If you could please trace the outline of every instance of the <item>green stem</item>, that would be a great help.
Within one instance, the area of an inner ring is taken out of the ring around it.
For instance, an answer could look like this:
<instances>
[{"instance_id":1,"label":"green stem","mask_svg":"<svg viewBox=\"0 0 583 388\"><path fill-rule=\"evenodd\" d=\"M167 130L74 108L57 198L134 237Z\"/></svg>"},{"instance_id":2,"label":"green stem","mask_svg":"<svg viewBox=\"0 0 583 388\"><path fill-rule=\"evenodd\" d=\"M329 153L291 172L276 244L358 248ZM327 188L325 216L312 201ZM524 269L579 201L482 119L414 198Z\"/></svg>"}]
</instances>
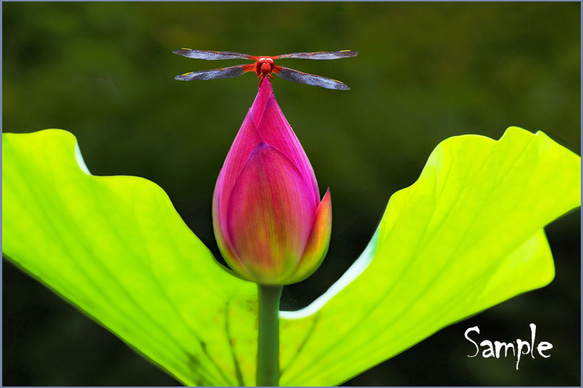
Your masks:
<instances>
[{"instance_id":1,"label":"green stem","mask_svg":"<svg viewBox=\"0 0 583 388\"><path fill-rule=\"evenodd\" d=\"M279 386L279 305L283 287L279 285L274 286L258 284L258 291L259 299L258 314L259 318L258 335L257 372L257 386Z\"/></svg>"}]
</instances>

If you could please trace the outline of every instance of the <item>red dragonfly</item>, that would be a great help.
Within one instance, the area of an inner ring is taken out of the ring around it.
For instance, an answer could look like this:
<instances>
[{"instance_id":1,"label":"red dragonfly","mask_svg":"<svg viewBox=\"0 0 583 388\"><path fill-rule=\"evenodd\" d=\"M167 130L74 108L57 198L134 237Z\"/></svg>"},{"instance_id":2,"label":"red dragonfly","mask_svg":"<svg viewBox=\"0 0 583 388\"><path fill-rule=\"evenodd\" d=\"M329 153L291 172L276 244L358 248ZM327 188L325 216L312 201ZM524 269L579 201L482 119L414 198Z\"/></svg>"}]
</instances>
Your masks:
<instances>
[{"instance_id":1,"label":"red dragonfly","mask_svg":"<svg viewBox=\"0 0 583 388\"><path fill-rule=\"evenodd\" d=\"M330 60L357 56L358 53L351 50L308 52L285 54L274 56L256 56L233 52L199 50L195 50L183 48L172 52L189 58L209 60L240 59L246 59L256 62L251 64L244 64L230 67L199 71L191 72L176 76L175 79L180 81L205 80L237 77L247 72L255 72L261 83L265 77L273 78L272 73L286 80L317 86L329 89L346 90L350 89L347 85L340 81L320 76L302 72L274 64L274 60L286 58L296 58L318 60Z\"/></svg>"}]
</instances>

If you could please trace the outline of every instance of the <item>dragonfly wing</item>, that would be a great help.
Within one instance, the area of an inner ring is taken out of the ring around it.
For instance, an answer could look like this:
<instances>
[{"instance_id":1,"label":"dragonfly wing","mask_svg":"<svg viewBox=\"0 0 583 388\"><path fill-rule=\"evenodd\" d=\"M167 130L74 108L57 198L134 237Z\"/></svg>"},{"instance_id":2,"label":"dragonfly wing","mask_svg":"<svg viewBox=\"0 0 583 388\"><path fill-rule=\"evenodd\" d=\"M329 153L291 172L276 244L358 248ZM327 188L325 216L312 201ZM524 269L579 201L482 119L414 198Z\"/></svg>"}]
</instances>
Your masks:
<instances>
[{"instance_id":1,"label":"dragonfly wing","mask_svg":"<svg viewBox=\"0 0 583 388\"><path fill-rule=\"evenodd\" d=\"M256 57L246 54L239 53L233 52L213 51L205 50L195 50L184 48L178 50L174 50L173 53L181 55L189 58L209 60L239 59L244 59L255 60Z\"/></svg>"},{"instance_id":2,"label":"dragonfly wing","mask_svg":"<svg viewBox=\"0 0 583 388\"><path fill-rule=\"evenodd\" d=\"M184 81L201 80L206 80L227 78L231 78L239 76L243 74L247 71L246 65L239 65L230 67L215 69L186 73L175 77L176 80Z\"/></svg>"},{"instance_id":3,"label":"dragonfly wing","mask_svg":"<svg viewBox=\"0 0 583 388\"><path fill-rule=\"evenodd\" d=\"M330 60L351 57L357 56L359 54L355 51L351 50L341 50L339 51L331 51L309 52L295 53L278 55L273 59L290 58L310 59L315 60Z\"/></svg>"},{"instance_id":4,"label":"dragonfly wing","mask_svg":"<svg viewBox=\"0 0 583 388\"><path fill-rule=\"evenodd\" d=\"M350 88L343 82L320 76L302 72L298 71L288 68L284 67L280 67L279 71L273 73L281 78L286 80L320 87L329 89L344 90L349 90Z\"/></svg>"}]
</instances>

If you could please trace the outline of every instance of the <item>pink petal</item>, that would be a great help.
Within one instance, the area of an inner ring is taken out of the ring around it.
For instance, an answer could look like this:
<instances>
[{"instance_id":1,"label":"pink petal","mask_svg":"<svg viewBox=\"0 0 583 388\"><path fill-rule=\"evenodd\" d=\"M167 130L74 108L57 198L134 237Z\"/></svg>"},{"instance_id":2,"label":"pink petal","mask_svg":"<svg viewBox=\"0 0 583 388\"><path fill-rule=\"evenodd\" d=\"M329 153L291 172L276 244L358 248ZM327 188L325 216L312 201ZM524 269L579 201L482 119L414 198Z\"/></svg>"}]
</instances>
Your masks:
<instances>
[{"instance_id":1,"label":"pink petal","mask_svg":"<svg viewBox=\"0 0 583 388\"><path fill-rule=\"evenodd\" d=\"M244 266L256 282L267 284L279 284L295 268L304 251L313 223L316 208L311 205L312 187L304 181L299 170L283 153L267 144L261 142L253 152L232 190L228 208L228 233L237 266Z\"/></svg>"},{"instance_id":2,"label":"pink petal","mask_svg":"<svg viewBox=\"0 0 583 388\"><path fill-rule=\"evenodd\" d=\"M311 275L321 264L324 259L328 249L331 235L332 216L331 199L329 188L317 209L313 228L301 260L293 273L291 278L285 280L285 284L295 283L303 280Z\"/></svg>"},{"instance_id":3,"label":"pink petal","mask_svg":"<svg viewBox=\"0 0 583 388\"><path fill-rule=\"evenodd\" d=\"M264 142L277 149L289 158L295 166L299 169L303 179L311 185L312 189L312 204L315 208L319 202L319 196L317 183L313 169L305 152L302 146L282 112L272 92L266 102L264 113L261 120L257 125L257 131Z\"/></svg>"},{"instance_id":4,"label":"pink petal","mask_svg":"<svg viewBox=\"0 0 583 388\"><path fill-rule=\"evenodd\" d=\"M253 121L251 115L247 115L244 122L233 143L218 177L213 196L213 222L216 226L220 226L222 233L216 240L222 239L224 241L218 241L220 247L222 242L230 246L230 241L229 236L225 234L227 222L227 209L232 190L241 172L247 163L250 156L253 151L261 141L258 135ZM218 229L215 226L215 234Z\"/></svg>"}]
</instances>

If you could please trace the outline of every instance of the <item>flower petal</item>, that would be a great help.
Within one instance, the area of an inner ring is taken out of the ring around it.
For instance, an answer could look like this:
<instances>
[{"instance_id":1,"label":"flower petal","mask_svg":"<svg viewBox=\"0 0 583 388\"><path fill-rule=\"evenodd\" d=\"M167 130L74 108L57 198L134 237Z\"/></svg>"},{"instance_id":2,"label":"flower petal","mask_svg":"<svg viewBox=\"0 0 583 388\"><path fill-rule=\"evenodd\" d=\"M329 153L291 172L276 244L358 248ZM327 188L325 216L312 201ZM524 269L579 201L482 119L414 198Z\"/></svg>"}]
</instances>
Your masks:
<instances>
[{"instance_id":1,"label":"flower petal","mask_svg":"<svg viewBox=\"0 0 583 388\"><path fill-rule=\"evenodd\" d=\"M260 100L265 103L260 122L256 122L258 134L264 142L277 149L289 158L292 162L299 170L305 181L310 183L313 191L312 196L313 206L317 208L319 201L319 193L314 171L302 146L276 101L270 82L263 82L259 93L268 92L267 98Z\"/></svg>"},{"instance_id":2,"label":"flower petal","mask_svg":"<svg viewBox=\"0 0 583 388\"><path fill-rule=\"evenodd\" d=\"M241 172L247 163L250 155L256 147L261 141L251 115L247 115L242 126L235 139L227 155L226 159L218 177L213 196L213 223L218 245L224 255L232 256L232 252L226 247L230 245L230 238L227 231L227 210L232 190Z\"/></svg>"},{"instance_id":3,"label":"flower petal","mask_svg":"<svg viewBox=\"0 0 583 388\"><path fill-rule=\"evenodd\" d=\"M310 184L305 184L299 171L289 159L278 150L262 142L255 149L233 188L227 213L228 227L232 250L237 261L236 266L244 266L252 276L251 280L265 284L278 284L294 270L303 253L311 231L316 210L311 204L312 189Z\"/></svg>"},{"instance_id":4,"label":"flower petal","mask_svg":"<svg viewBox=\"0 0 583 388\"><path fill-rule=\"evenodd\" d=\"M285 284L295 283L303 280L313 274L322 263L328 250L331 235L332 213L330 190L328 189L317 210L313 227L305 250L301 259L293 273L292 278L286 279Z\"/></svg>"}]
</instances>

